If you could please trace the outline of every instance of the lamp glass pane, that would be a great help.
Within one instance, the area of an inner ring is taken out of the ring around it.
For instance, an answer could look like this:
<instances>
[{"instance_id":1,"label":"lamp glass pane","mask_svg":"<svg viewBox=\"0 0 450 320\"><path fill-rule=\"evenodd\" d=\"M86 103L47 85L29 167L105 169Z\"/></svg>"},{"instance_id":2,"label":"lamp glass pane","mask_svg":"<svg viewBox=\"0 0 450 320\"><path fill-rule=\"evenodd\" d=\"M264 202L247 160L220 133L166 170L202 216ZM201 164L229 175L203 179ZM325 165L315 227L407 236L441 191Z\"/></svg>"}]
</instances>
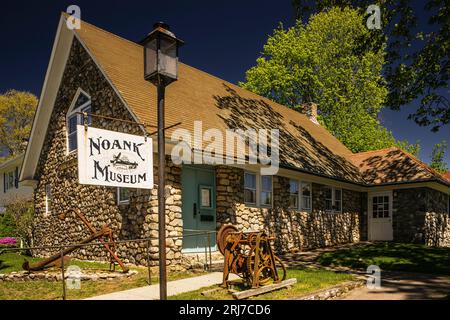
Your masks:
<instances>
[{"instance_id":1,"label":"lamp glass pane","mask_svg":"<svg viewBox=\"0 0 450 320\"><path fill-rule=\"evenodd\" d=\"M146 45L145 43L145 76L152 74L157 71L157 39L155 38L147 43Z\"/></svg>"},{"instance_id":2,"label":"lamp glass pane","mask_svg":"<svg viewBox=\"0 0 450 320\"><path fill-rule=\"evenodd\" d=\"M177 42L173 39L168 39L163 37L161 38L160 47L159 68L159 72L164 74L174 79L178 78L177 77Z\"/></svg>"}]
</instances>

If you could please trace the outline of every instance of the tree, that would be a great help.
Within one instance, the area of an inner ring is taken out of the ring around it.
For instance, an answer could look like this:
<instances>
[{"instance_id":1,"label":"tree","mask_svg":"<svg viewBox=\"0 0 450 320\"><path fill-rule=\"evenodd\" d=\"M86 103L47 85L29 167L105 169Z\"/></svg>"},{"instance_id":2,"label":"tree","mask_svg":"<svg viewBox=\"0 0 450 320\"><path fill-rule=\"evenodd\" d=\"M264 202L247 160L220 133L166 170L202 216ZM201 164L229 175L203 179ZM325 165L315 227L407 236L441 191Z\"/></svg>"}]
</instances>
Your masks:
<instances>
[{"instance_id":1,"label":"tree","mask_svg":"<svg viewBox=\"0 0 450 320\"><path fill-rule=\"evenodd\" d=\"M372 30L368 38L361 42L362 48L379 48L386 46L385 66L383 72L387 82L388 92L385 105L396 110L408 104L417 104L416 110L408 116L421 126L431 126L431 131L438 131L440 127L450 123L450 103L448 97L448 90L450 62L448 57L450 48L450 2L446 0L428 0L421 3L408 0L318 0L313 2L305 0L292 0L297 19L306 19L312 14L328 10L332 7L351 7L364 14L369 5L377 4L381 10L382 30ZM427 17L427 21L420 20Z\"/></svg>"},{"instance_id":2,"label":"tree","mask_svg":"<svg viewBox=\"0 0 450 320\"><path fill-rule=\"evenodd\" d=\"M25 151L26 145L26 140L29 136L38 100L34 95L28 92L23 92L14 90L10 90L5 93L0 95L0 151L7 153L8 157L15 156Z\"/></svg>"},{"instance_id":3,"label":"tree","mask_svg":"<svg viewBox=\"0 0 450 320\"><path fill-rule=\"evenodd\" d=\"M381 125L377 118L388 93L381 71L384 63L384 48L355 52L360 46L360 39L369 38L369 31L363 23L364 16L354 9L333 8L329 11L319 13L311 17L308 24L304 25L300 20L291 28L285 30L281 24L268 39L262 54L256 61L256 66L246 71L246 82L239 85L297 110L302 103L313 102L318 103L319 120L326 128L353 152L359 152L390 147L397 143L391 133Z\"/></svg>"},{"instance_id":4,"label":"tree","mask_svg":"<svg viewBox=\"0 0 450 320\"><path fill-rule=\"evenodd\" d=\"M446 151L448 147L448 143L444 140L439 143L435 144L432 151L432 157L430 165L430 167L440 173L447 173L448 171L448 166L444 159Z\"/></svg>"}]
</instances>

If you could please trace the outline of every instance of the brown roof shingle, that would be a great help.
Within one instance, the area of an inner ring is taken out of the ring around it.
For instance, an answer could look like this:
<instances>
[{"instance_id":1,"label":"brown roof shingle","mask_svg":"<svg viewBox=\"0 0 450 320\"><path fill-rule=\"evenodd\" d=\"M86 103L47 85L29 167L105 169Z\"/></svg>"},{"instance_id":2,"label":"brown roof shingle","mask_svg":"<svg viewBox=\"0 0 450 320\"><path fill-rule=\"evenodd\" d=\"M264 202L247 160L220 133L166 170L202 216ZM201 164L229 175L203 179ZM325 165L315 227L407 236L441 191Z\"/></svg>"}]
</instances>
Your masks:
<instances>
[{"instance_id":1,"label":"brown roof shingle","mask_svg":"<svg viewBox=\"0 0 450 320\"><path fill-rule=\"evenodd\" d=\"M438 173L427 165L408 153L396 147L385 149L353 154L350 158L358 167L362 173L365 181L370 184L386 184L412 182L435 180L448 184L448 182Z\"/></svg>"}]
</instances>

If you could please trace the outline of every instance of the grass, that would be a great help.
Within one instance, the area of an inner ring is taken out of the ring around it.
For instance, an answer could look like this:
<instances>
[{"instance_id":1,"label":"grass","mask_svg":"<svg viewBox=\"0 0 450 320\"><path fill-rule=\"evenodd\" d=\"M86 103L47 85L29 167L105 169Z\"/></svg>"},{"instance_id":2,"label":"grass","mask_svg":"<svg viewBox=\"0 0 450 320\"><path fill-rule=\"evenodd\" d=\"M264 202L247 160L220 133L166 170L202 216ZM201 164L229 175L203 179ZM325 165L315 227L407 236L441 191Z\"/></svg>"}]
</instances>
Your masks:
<instances>
[{"instance_id":1,"label":"grass","mask_svg":"<svg viewBox=\"0 0 450 320\"><path fill-rule=\"evenodd\" d=\"M22 266L23 263L25 259L29 261L30 263L34 263L39 261L42 259L25 256L15 253L5 253L0 255L0 273L8 273L12 272L23 271Z\"/></svg>"},{"instance_id":2,"label":"grass","mask_svg":"<svg viewBox=\"0 0 450 320\"><path fill-rule=\"evenodd\" d=\"M347 281L352 280L354 276L344 273L339 273L318 269L307 268L303 269L287 269L287 279L292 278L297 278L297 283L290 288L274 291L261 295L249 298L249 299L266 300L270 300L291 299L311 292L329 287ZM225 289L220 288L218 285L202 288L198 290L169 297L172 300L227 300L232 299L231 294ZM221 289L207 296L201 294L204 290L219 288ZM241 285L235 288L239 290L244 289Z\"/></svg>"},{"instance_id":3,"label":"grass","mask_svg":"<svg viewBox=\"0 0 450 320\"><path fill-rule=\"evenodd\" d=\"M421 273L450 275L450 248L438 248L417 244L395 243L379 243L368 246L345 249L324 253L316 260L321 264L327 266L343 266L358 269L364 269L371 265L377 265L383 270L394 271L417 272Z\"/></svg>"},{"instance_id":4,"label":"grass","mask_svg":"<svg viewBox=\"0 0 450 320\"><path fill-rule=\"evenodd\" d=\"M62 299L62 282L37 281L15 282L5 282L0 282L0 300L49 300ZM146 267L131 267L139 273L128 278L123 278L112 280L82 281L81 285L81 289L67 290L67 299L81 299L103 294L140 287L148 285L148 272ZM36 262L42 259L36 258L26 257L16 254L8 253L0 255L0 273L9 273L15 271L22 271L22 265L24 258L31 262ZM109 270L109 264L107 263L72 260L67 265L76 265L83 269ZM199 273L187 272L168 273L168 280L170 281L199 275ZM152 284L158 283L158 278L156 274L152 274Z\"/></svg>"}]
</instances>

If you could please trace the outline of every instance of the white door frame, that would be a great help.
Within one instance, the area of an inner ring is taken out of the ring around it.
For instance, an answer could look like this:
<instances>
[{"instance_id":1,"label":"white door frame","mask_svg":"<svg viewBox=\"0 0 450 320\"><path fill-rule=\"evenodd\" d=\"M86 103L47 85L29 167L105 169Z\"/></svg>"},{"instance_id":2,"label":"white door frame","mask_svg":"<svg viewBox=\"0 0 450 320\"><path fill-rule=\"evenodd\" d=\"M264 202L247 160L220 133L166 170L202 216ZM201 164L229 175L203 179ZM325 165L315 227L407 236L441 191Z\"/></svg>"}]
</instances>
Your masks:
<instances>
[{"instance_id":1,"label":"white door frame","mask_svg":"<svg viewBox=\"0 0 450 320\"><path fill-rule=\"evenodd\" d=\"M392 231L392 236L393 234L393 192L392 190L388 190L389 191L368 192L367 204L368 208L367 213L368 211L368 240L371 241L373 240L373 233L372 235L373 230L372 226L373 214L373 209L371 205L371 201L370 201L373 196L389 196L389 210L390 220Z\"/></svg>"}]
</instances>

